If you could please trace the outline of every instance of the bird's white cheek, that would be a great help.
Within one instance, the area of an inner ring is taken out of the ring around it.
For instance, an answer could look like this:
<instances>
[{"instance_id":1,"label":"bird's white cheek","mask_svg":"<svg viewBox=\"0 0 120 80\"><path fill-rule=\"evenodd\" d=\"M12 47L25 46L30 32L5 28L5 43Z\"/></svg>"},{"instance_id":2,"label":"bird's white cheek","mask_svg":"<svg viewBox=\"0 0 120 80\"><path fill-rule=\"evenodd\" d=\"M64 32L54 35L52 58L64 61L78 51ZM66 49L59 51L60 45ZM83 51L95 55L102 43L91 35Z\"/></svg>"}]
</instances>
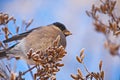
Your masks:
<instances>
[{"instance_id":1,"label":"bird's white cheek","mask_svg":"<svg viewBox=\"0 0 120 80\"><path fill-rule=\"evenodd\" d=\"M15 51L15 55L21 56L19 57L21 58L27 57L27 54L25 46L25 39L22 39L19 44L15 45L17 46L11 51Z\"/></svg>"}]
</instances>

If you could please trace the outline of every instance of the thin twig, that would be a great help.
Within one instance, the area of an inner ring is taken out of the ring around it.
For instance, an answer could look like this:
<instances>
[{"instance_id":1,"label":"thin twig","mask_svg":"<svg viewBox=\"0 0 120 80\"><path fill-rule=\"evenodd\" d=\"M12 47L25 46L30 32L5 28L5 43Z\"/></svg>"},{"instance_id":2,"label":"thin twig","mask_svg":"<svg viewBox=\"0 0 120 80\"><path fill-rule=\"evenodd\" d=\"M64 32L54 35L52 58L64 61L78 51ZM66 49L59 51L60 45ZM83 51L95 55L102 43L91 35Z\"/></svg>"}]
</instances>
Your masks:
<instances>
[{"instance_id":1,"label":"thin twig","mask_svg":"<svg viewBox=\"0 0 120 80\"><path fill-rule=\"evenodd\" d=\"M33 80L34 80L34 79L33 72L30 70L31 77L33 78ZM27 63L28 69L30 69L30 65L28 64Z\"/></svg>"},{"instance_id":2,"label":"thin twig","mask_svg":"<svg viewBox=\"0 0 120 80\"><path fill-rule=\"evenodd\" d=\"M21 74L24 75L28 72L35 68L36 67L38 66L36 65L26 71Z\"/></svg>"}]
</instances>

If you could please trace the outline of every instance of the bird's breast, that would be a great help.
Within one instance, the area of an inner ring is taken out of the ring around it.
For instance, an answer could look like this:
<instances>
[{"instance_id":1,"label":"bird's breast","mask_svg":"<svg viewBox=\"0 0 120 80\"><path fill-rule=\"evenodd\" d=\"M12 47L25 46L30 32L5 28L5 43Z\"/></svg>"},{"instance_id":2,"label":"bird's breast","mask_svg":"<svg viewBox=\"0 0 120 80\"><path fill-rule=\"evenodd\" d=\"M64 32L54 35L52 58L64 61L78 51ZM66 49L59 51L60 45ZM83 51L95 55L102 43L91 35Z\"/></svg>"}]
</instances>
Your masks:
<instances>
[{"instance_id":1,"label":"bird's breast","mask_svg":"<svg viewBox=\"0 0 120 80\"><path fill-rule=\"evenodd\" d=\"M60 45L64 45L62 46L66 47L66 39L63 33L60 31L50 27L51 28L47 27L46 28L38 29L29 34L25 39L25 43L26 51L27 51L31 48L35 51L42 50L43 51L52 45L54 40L56 39L59 34L61 39L60 40Z\"/></svg>"}]
</instances>

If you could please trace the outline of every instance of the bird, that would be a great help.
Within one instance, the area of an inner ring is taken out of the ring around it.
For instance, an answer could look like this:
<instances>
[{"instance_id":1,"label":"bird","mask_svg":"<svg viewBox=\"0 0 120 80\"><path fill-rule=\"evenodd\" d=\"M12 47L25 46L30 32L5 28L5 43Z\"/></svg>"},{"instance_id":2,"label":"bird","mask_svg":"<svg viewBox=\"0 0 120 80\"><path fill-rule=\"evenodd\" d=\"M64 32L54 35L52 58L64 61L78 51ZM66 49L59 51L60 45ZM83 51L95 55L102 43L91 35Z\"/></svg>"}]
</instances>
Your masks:
<instances>
[{"instance_id":1,"label":"bird","mask_svg":"<svg viewBox=\"0 0 120 80\"><path fill-rule=\"evenodd\" d=\"M16 35L14 35L14 36L3 41L3 43L6 43L14 41L18 41L17 43L10 47L6 49L0 50L0 59L2 59L8 56L8 55L12 55L17 57L21 57L19 58L22 59L26 61L27 61L28 64L34 64L33 62L27 59L27 55L28 51L32 48L35 51L39 51L37 50L43 51L53 44L53 41L58 37L56 36L60 35L60 45L62 45L65 49L66 47L66 37L72 34L66 27L65 25L59 22L54 22L54 23L44 26L39 26L41 27L34 28L26 32Z\"/></svg>"}]
</instances>

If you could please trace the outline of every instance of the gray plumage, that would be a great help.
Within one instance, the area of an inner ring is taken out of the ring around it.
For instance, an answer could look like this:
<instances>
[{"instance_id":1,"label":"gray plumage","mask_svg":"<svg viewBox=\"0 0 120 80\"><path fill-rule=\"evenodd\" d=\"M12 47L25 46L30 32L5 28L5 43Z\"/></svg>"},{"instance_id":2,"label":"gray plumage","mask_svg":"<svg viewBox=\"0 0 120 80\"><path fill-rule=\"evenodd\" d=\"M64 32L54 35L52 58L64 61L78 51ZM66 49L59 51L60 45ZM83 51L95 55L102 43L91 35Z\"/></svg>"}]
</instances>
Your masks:
<instances>
[{"instance_id":1,"label":"gray plumage","mask_svg":"<svg viewBox=\"0 0 120 80\"><path fill-rule=\"evenodd\" d=\"M54 23L50 25L41 27L35 28L27 32L17 35L14 36L8 39L3 41L5 43L10 42L16 40L20 40L19 43L5 50L1 50L0 53L0 58L3 58L7 56L5 55L14 54L12 55L22 58L20 59L25 59L28 63L32 64L32 62L28 60L27 59L27 55L28 51L32 48L35 51L41 50L43 51L52 45L54 40L56 39L59 34L60 36L60 45L62 45L65 49L66 45L66 36L70 35L71 34L66 28L64 25L58 22L57 22L55 23Z\"/></svg>"}]
</instances>

